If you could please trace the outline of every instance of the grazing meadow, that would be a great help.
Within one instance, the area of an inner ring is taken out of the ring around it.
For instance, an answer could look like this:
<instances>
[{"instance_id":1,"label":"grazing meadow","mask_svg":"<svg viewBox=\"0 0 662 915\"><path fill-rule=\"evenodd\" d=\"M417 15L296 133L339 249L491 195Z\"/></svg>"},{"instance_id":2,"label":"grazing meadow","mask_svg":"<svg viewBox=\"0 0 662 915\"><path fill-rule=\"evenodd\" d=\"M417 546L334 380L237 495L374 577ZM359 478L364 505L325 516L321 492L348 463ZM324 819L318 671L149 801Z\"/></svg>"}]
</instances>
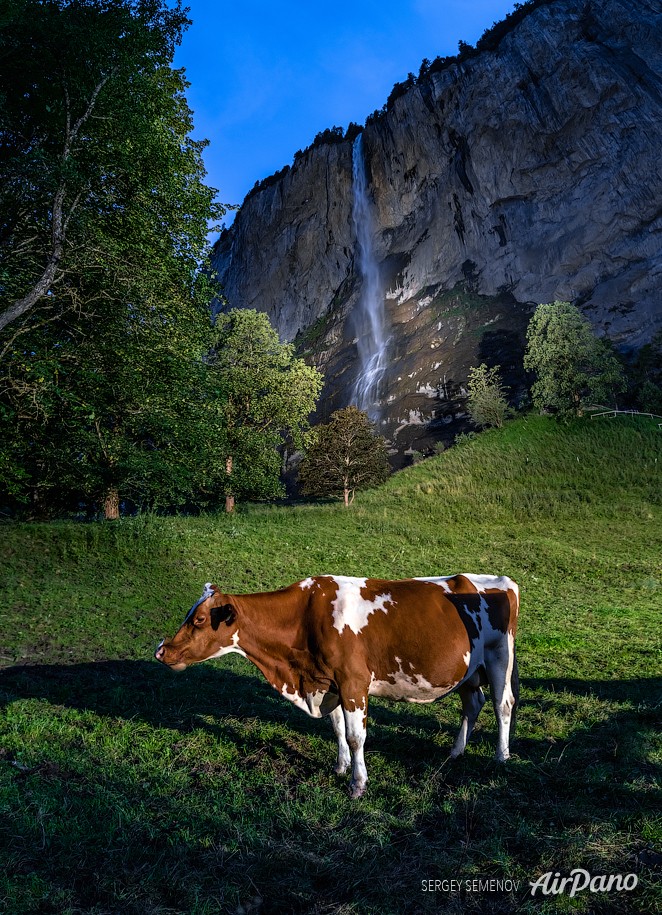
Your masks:
<instances>
[{"instance_id":1,"label":"grazing meadow","mask_svg":"<svg viewBox=\"0 0 662 915\"><path fill-rule=\"evenodd\" d=\"M177 516L141 515L110 523L71 521L0 524L0 911L11 913L176 915L311 913L318 915L391 915L441 912L652 913L661 905L662 819L661 792L662 429L646 417L585 418L562 426L549 417L524 416L396 474L381 488L361 494L348 510L338 503L238 507L234 515ZM497 727L488 703L462 759L447 758L460 721L457 696L427 706L371 700L366 753L370 782L365 798L350 801L347 777L334 775L335 743L329 722L309 719L277 695L248 661L235 655L175 675L151 659L158 640L173 634L208 580L233 593L269 590L321 573L390 578L451 574L462 571L511 575L520 585L522 598L518 641L521 699L513 758L504 766L493 761ZM579 867L592 875L637 875L634 889L531 894L531 884L547 873L563 877Z\"/></svg>"}]
</instances>

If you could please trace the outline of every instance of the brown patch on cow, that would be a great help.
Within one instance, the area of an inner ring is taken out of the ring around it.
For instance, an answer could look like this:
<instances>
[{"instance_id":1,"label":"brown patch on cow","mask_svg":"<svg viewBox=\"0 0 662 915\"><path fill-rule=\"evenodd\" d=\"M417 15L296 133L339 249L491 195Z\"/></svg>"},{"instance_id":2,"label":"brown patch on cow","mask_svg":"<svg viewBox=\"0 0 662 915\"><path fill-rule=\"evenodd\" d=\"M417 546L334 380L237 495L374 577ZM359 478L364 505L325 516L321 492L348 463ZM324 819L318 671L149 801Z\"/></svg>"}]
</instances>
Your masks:
<instances>
[{"instance_id":1,"label":"brown patch on cow","mask_svg":"<svg viewBox=\"0 0 662 915\"><path fill-rule=\"evenodd\" d=\"M519 600L518 593L512 589L505 591L497 589L487 589L485 595L488 605L488 616L492 628L505 633L509 631L515 636L517 628L517 622L519 607Z\"/></svg>"},{"instance_id":2,"label":"brown patch on cow","mask_svg":"<svg viewBox=\"0 0 662 915\"><path fill-rule=\"evenodd\" d=\"M360 590L360 595L363 599L374 603L379 598L383 596L391 595L391 600L384 605L386 613L390 607L395 606L392 593L391 583L376 579L366 579L366 584Z\"/></svg>"},{"instance_id":3,"label":"brown patch on cow","mask_svg":"<svg viewBox=\"0 0 662 915\"><path fill-rule=\"evenodd\" d=\"M485 600L489 622L492 628L505 633L509 630L515 635L518 610L518 596L512 589L504 590L497 588L487 588L480 591L470 579L463 575L459 575L448 579L447 584L454 595L462 595L462 601L454 601L460 613L460 603L466 603L471 613L475 613L475 606L480 605L481 597ZM472 640L477 636L470 632Z\"/></svg>"},{"instance_id":4,"label":"brown patch on cow","mask_svg":"<svg viewBox=\"0 0 662 915\"><path fill-rule=\"evenodd\" d=\"M369 579L364 590L366 599L374 600L382 594L391 594L389 613L376 613L371 615L367 625L356 638L364 663L368 684L372 673L380 681L391 681L400 667L399 657L409 667L404 673L411 676L421 676L435 688L445 688L460 681L466 673L467 668L464 657L471 647L466 628L444 590L433 583L414 580L392 581Z\"/></svg>"},{"instance_id":5,"label":"brown patch on cow","mask_svg":"<svg viewBox=\"0 0 662 915\"><path fill-rule=\"evenodd\" d=\"M505 634L507 632L510 619L510 609L509 592L489 590L485 592L485 598L487 602L487 613L490 624L494 630L499 630Z\"/></svg>"}]
</instances>

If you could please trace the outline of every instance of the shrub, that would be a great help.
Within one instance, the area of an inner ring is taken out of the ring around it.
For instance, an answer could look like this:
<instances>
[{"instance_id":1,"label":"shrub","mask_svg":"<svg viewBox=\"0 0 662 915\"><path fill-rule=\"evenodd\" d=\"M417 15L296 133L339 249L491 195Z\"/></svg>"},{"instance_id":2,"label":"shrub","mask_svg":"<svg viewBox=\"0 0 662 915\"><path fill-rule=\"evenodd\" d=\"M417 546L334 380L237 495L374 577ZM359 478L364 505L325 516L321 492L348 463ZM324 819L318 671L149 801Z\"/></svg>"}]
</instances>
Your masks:
<instances>
[{"instance_id":1,"label":"shrub","mask_svg":"<svg viewBox=\"0 0 662 915\"><path fill-rule=\"evenodd\" d=\"M489 367L484 363L479 366L471 368L469 374L468 389L469 393L468 408L472 421L478 426L501 428L505 420L512 412L509 406L505 395L505 391L500 374L500 366Z\"/></svg>"}]
</instances>

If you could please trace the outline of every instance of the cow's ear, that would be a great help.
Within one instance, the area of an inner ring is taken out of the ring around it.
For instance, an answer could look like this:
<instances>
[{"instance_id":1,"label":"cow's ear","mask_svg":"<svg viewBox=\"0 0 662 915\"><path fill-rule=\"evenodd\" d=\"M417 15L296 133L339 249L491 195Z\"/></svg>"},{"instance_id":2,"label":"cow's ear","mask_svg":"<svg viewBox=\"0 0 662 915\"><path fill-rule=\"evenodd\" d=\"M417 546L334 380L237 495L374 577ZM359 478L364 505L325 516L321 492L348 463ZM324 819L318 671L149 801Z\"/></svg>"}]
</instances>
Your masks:
<instances>
[{"instance_id":1,"label":"cow's ear","mask_svg":"<svg viewBox=\"0 0 662 915\"><path fill-rule=\"evenodd\" d=\"M230 603L222 606L212 608L210 618L211 625L213 630L217 630L222 622L229 626L233 623L236 617L236 612L234 608Z\"/></svg>"}]
</instances>

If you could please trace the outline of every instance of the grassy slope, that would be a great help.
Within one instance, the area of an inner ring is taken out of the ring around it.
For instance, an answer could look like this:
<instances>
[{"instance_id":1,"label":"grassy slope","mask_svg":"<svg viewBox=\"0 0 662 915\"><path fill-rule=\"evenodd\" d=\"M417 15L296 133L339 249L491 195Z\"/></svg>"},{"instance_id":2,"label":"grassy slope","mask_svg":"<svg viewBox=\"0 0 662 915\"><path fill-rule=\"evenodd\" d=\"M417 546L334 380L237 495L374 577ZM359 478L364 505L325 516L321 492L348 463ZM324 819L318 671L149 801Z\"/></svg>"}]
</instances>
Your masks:
<instances>
[{"instance_id":1,"label":"grassy slope","mask_svg":"<svg viewBox=\"0 0 662 915\"><path fill-rule=\"evenodd\" d=\"M662 850L659 786L655 767L662 753L655 725L660 703L660 607L662 603L662 433L645 420L588 420L566 428L532 416L394 476L382 490L362 496L349 512L337 505L250 509L230 517L125 520L116 525L21 525L0 527L2 594L0 761L0 840L7 850L0 902L8 912L230 912L260 896L259 912L368 913L453 911L652 912L660 884L636 854L647 846ZM327 722L311 721L274 695L247 661L234 657L174 677L149 660L158 637L172 633L209 578L232 592L270 589L324 571L389 578L464 571L508 573L523 587L519 648L523 696L515 758L505 768L493 764L495 721L487 706L463 760L446 760L459 715L456 698L427 707L372 701L368 738L369 793L358 803L346 798L346 781L331 774L335 751ZM641 882L632 894L529 897L527 883L549 870L566 874L575 866L606 874L637 871ZM421 880L490 876L522 881L518 893L421 893Z\"/></svg>"}]
</instances>

